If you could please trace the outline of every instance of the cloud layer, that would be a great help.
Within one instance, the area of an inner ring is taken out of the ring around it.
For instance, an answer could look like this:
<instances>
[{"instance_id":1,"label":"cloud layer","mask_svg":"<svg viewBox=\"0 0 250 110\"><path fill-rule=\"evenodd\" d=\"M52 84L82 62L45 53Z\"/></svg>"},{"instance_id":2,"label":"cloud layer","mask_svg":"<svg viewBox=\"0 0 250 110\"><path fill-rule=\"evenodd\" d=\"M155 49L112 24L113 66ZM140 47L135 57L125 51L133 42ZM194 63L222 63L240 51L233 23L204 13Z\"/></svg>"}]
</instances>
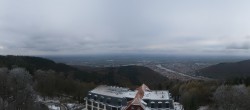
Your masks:
<instances>
[{"instance_id":1,"label":"cloud layer","mask_svg":"<svg viewBox=\"0 0 250 110\"><path fill-rule=\"evenodd\" d=\"M196 0L182 1L178 0L172 1L160 0L156 1L144 0L127 0L123 1L111 0L106 1L96 0L44 0L40 1L28 0L19 1L11 0L0 0L0 54L42 55L88 54L124 53L156 53L192 54L229 54L248 55L250 51L250 21L249 7L250 3L248 0L237 1L233 0L214 0L204 1Z\"/></svg>"}]
</instances>

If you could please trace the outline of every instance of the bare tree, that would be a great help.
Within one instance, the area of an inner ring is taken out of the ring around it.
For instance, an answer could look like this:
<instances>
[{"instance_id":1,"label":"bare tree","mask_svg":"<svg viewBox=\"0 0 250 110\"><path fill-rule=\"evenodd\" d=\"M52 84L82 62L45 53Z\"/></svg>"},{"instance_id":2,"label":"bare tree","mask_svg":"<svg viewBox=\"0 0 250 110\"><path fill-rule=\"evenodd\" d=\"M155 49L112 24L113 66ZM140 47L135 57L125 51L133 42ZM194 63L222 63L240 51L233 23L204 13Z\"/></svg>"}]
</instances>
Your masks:
<instances>
[{"instance_id":1,"label":"bare tree","mask_svg":"<svg viewBox=\"0 0 250 110\"><path fill-rule=\"evenodd\" d=\"M223 85L219 87L218 87L214 94L213 93L213 98L219 110L249 110L250 108L250 98L249 93L247 89L244 85L228 86Z\"/></svg>"},{"instance_id":2,"label":"bare tree","mask_svg":"<svg viewBox=\"0 0 250 110\"><path fill-rule=\"evenodd\" d=\"M11 104L17 107L15 108L17 109L27 109L30 104L32 104L33 101L34 103L34 92L31 84L32 82L32 77L29 73L29 72L22 68L15 68L11 70L10 69L10 74L12 82L12 86L14 90L14 94L13 95L14 99L12 103Z\"/></svg>"},{"instance_id":3,"label":"bare tree","mask_svg":"<svg viewBox=\"0 0 250 110\"><path fill-rule=\"evenodd\" d=\"M7 101L10 96L11 96L10 91L11 93L10 89L11 91L9 79L8 69L6 68L0 68L0 110L1 110L5 109L7 105Z\"/></svg>"},{"instance_id":4,"label":"bare tree","mask_svg":"<svg viewBox=\"0 0 250 110\"><path fill-rule=\"evenodd\" d=\"M32 77L29 73L29 72L22 68L15 68L10 70L10 71L6 68L0 68L0 110L34 110L34 109L38 110L42 108L42 109L46 109L45 107L40 104L36 102L35 101L35 93L33 89L33 86Z\"/></svg>"}]
</instances>

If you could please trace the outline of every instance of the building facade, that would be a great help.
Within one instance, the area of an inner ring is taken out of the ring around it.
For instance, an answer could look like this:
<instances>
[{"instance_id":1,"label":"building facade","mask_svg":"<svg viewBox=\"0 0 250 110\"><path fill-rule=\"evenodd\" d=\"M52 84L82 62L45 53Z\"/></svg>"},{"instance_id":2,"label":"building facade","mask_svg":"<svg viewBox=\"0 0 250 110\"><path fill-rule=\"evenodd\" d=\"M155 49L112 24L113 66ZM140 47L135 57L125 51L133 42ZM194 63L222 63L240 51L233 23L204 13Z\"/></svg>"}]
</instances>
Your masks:
<instances>
[{"instance_id":1,"label":"building facade","mask_svg":"<svg viewBox=\"0 0 250 110\"><path fill-rule=\"evenodd\" d=\"M89 110L157 110L175 110L174 103L174 102L169 92L165 90L149 90L146 85L143 84L142 86L137 89L133 91L127 88L126 88L111 86L102 85L97 87L89 92L87 97L85 97L85 101L86 109Z\"/></svg>"}]
</instances>

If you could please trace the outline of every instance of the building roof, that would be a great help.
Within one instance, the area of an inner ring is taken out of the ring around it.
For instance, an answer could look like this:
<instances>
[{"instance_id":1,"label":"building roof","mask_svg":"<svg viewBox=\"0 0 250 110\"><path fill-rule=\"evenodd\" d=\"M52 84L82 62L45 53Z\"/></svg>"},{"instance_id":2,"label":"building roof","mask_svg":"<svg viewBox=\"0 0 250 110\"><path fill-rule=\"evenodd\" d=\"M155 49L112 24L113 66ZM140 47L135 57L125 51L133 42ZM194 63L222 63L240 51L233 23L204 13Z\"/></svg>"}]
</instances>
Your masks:
<instances>
[{"instance_id":1,"label":"building roof","mask_svg":"<svg viewBox=\"0 0 250 110\"><path fill-rule=\"evenodd\" d=\"M152 91L147 91L144 93L144 97L141 99L145 99L158 100L169 100L170 98L169 93L166 89L165 91L161 90L150 90ZM126 93L126 97L133 98L134 98L135 94L136 96L137 91L130 91Z\"/></svg>"},{"instance_id":2,"label":"building roof","mask_svg":"<svg viewBox=\"0 0 250 110\"><path fill-rule=\"evenodd\" d=\"M99 86L89 92L102 95L114 97L118 97L123 98L127 92L128 92L132 91L127 88L125 88L113 86L99 85L101 86Z\"/></svg>"},{"instance_id":3,"label":"building roof","mask_svg":"<svg viewBox=\"0 0 250 110\"><path fill-rule=\"evenodd\" d=\"M126 88L111 86L102 85L97 87L91 91L89 92L92 93L113 97L124 98L135 98L136 94L138 91L139 90L131 91L130 89ZM166 90L152 90L146 89L148 90L144 92L144 95L142 99L159 100L168 100L170 99L169 92Z\"/></svg>"}]
</instances>

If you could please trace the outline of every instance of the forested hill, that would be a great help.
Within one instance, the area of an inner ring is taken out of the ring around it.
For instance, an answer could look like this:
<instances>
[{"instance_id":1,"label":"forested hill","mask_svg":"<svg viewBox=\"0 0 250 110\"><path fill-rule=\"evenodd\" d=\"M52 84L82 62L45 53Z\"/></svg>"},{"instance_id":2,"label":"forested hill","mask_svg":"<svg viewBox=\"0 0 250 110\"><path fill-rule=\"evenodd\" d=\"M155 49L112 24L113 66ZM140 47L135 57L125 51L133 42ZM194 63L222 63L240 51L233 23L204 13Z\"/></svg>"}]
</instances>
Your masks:
<instances>
[{"instance_id":1,"label":"forested hill","mask_svg":"<svg viewBox=\"0 0 250 110\"><path fill-rule=\"evenodd\" d=\"M90 73L95 75L95 81L97 81L99 83L114 85L127 86L140 85L143 83L144 83L148 85L152 85L159 84L169 79L156 72L146 67L140 66L127 66L115 67L97 68L86 67L76 66L81 70L88 70Z\"/></svg>"},{"instance_id":2,"label":"forested hill","mask_svg":"<svg viewBox=\"0 0 250 110\"><path fill-rule=\"evenodd\" d=\"M32 73L36 70L40 69L45 70L54 70L58 72L65 72L78 71L77 69L72 67L65 64L59 63L55 63L55 62L44 58L27 56L15 56L10 55L6 56L0 56L0 65L1 67L5 67L12 68L16 66L17 67L22 67L26 69L30 72Z\"/></svg>"},{"instance_id":3,"label":"forested hill","mask_svg":"<svg viewBox=\"0 0 250 110\"><path fill-rule=\"evenodd\" d=\"M222 63L210 66L202 69L198 71L196 71L196 75L208 77L218 79L225 79L239 77L249 77L250 75L250 60L246 60L244 61L228 63Z\"/></svg>"},{"instance_id":4,"label":"forested hill","mask_svg":"<svg viewBox=\"0 0 250 110\"><path fill-rule=\"evenodd\" d=\"M79 80L85 82L93 82L97 84L108 84L113 85L128 86L132 86L139 85L143 83L149 84L156 84L160 83L165 80L167 80L166 78L162 76L158 73L146 67L138 66L128 66L116 67L98 68L84 67L84 68L79 66L75 67L60 63L56 63L53 61L44 58L27 56L0 56L0 67L6 67L10 68L17 67L22 67L26 69L32 74L37 70L53 70L58 73L64 73L64 75L74 74L73 75L74 77Z\"/></svg>"}]
</instances>

